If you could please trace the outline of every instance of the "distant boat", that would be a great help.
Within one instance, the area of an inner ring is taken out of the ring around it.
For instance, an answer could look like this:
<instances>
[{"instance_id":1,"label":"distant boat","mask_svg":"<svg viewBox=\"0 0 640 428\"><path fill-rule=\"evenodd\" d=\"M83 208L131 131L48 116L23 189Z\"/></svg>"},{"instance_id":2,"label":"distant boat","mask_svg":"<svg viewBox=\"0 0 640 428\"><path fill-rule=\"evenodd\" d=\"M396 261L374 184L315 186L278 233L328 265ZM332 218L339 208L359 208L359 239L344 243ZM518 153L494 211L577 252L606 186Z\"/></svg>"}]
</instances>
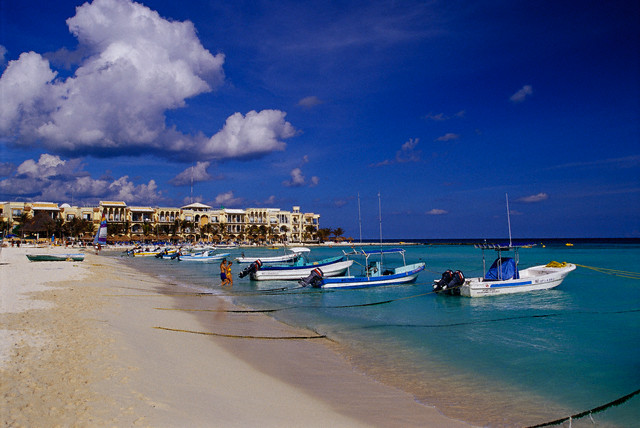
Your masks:
<instances>
[{"instance_id":1,"label":"distant boat","mask_svg":"<svg viewBox=\"0 0 640 428\"><path fill-rule=\"evenodd\" d=\"M156 256L162 252L164 251L161 247L157 247L152 250L139 248L137 247L127 251L127 254L134 257L147 257Z\"/></svg>"},{"instance_id":2,"label":"distant boat","mask_svg":"<svg viewBox=\"0 0 640 428\"><path fill-rule=\"evenodd\" d=\"M216 254L214 250L210 250L197 253L182 254L178 253L177 260L185 262L212 262L221 260L226 257L230 256L230 253L220 253Z\"/></svg>"},{"instance_id":3,"label":"distant boat","mask_svg":"<svg viewBox=\"0 0 640 428\"><path fill-rule=\"evenodd\" d=\"M74 254L27 254L26 257L31 261L37 262L44 261L83 261L85 256L84 254L80 253Z\"/></svg>"},{"instance_id":4,"label":"distant boat","mask_svg":"<svg viewBox=\"0 0 640 428\"><path fill-rule=\"evenodd\" d=\"M405 258L405 250L401 248L394 249L386 249L366 251L364 250L355 250L350 253L345 253L346 256L360 255L365 257L364 272L360 275L350 275L350 273L342 277L329 278L324 274L324 270L320 272L312 272L306 280L301 281L301 285L309 285L319 288L331 289L340 288L344 289L351 288L362 288L413 283L416 280L420 272L425 269L425 263L421 262L407 265ZM403 265L393 268L384 265L382 260L384 256L391 254L402 254ZM381 260L369 261L374 255L379 255Z\"/></svg>"},{"instance_id":5,"label":"distant boat","mask_svg":"<svg viewBox=\"0 0 640 428\"><path fill-rule=\"evenodd\" d=\"M573 244L568 242L568 243L565 244L565 246L570 247L574 246L573 245Z\"/></svg>"},{"instance_id":6,"label":"distant boat","mask_svg":"<svg viewBox=\"0 0 640 428\"><path fill-rule=\"evenodd\" d=\"M239 263L252 263L259 259L262 264L269 263L281 263L294 261L300 258L302 254L310 252L309 248L299 247L293 247L288 249L289 253L278 256L268 256L264 257L254 256L244 256L236 258L235 261Z\"/></svg>"},{"instance_id":7,"label":"distant boat","mask_svg":"<svg viewBox=\"0 0 640 428\"><path fill-rule=\"evenodd\" d=\"M475 246L483 250L483 266L485 265L484 250L491 249L498 251L498 256L486 273L483 277L465 278L461 271L453 272L449 270L444 272L441 279L433 284L434 292L444 294L471 297L477 297L510 294L550 289L558 286L570 272L576 269L575 264L552 262L546 265L538 265L522 270L518 270L518 250L519 246L490 244L483 244ZM503 257L502 253L506 251L514 251L514 257Z\"/></svg>"}]
</instances>

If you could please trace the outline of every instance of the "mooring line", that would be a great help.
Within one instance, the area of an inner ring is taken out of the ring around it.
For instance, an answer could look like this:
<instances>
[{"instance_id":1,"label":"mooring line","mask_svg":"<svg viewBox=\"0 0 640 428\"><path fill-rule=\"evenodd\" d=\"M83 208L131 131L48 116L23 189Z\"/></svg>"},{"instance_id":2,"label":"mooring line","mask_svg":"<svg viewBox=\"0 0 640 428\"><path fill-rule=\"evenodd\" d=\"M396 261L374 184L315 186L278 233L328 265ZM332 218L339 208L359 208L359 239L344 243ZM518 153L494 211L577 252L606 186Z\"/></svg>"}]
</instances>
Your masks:
<instances>
[{"instance_id":1,"label":"mooring line","mask_svg":"<svg viewBox=\"0 0 640 428\"><path fill-rule=\"evenodd\" d=\"M259 310L261 309L251 310L233 310L211 309L201 309L179 308L167 308L157 307L153 309L159 310L170 311L197 312L208 312L231 313L265 313L276 312L281 310L290 309L290 308L265 309Z\"/></svg>"},{"instance_id":2,"label":"mooring line","mask_svg":"<svg viewBox=\"0 0 640 428\"><path fill-rule=\"evenodd\" d=\"M586 416L601 412L608 409L608 408L620 405L632 398L636 395L640 394L640 388L638 390L605 404L570 416L565 417L552 421L540 424L534 425L527 428L537 428L542 427L562 424L563 422L570 421L575 419L579 419Z\"/></svg>"},{"instance_id":3,"label":"mooring line","mask_svg":"<svg viewBox=\"0 0 640 428\"><path fill-rule=\"evenodd\" d=\"M532 319L571 315L578 314L588 314L605 315L640 312L640 309L629 309L631 310L609 311L587 311L563 312L544 314L526 315L473 321L465 322L442 324L381 324L365 326L361 326L344 329L346 331L360 329L370 329L390 327L415 328L432 328L453 327L478 324L482 324L494 322L508 321L512 320L532 318Z\"/></svg>"},{"instance_id":4,"label":"mooring line","mask_svg":"<svg viewBox=\"0 0 640 428\"><path fill-rule=\"evenodd\" d=\"M230 310L208 309L198 309L166 308L162 308L158 307L153 309L162 310L189 311L198 312L219 312L234 313L275 312L284 310L299 309L336 309L360 307L375 306L423 296L435 293L433 292L428 292L415 295L407 296L396 299L387 300L367 303L350 305L322 306L303 305L268 309L246 310Z\"/></svg>"},{"instance_id":5,"label":"mooring line","mask_svg":"<svg viewBox=\"0 0 640 428\"><path fill-rule=\"evenodd\" d=\"M631 271L626 271L614 269L598 267L589 266L578 264L577 263L574 265L584 268L596 271L597 272L610 275L633 279L640 279L640 273Z\"/></svg>"},{"instance_id":6,"label":"mooring line","mask_svg":"<svg viewBox=\"0 0 640 428\"><path fill-rule=\"evenodd\" d=\"M326 335L304 336L262 336L240 335L236 335L226 334L211 332L176 329L164 327L155 326L154 329L169 331L213 336L230 338L243 339L273 340L297 340L320 339L325 339L328 337Z\"/></svg>"}]
</instances>

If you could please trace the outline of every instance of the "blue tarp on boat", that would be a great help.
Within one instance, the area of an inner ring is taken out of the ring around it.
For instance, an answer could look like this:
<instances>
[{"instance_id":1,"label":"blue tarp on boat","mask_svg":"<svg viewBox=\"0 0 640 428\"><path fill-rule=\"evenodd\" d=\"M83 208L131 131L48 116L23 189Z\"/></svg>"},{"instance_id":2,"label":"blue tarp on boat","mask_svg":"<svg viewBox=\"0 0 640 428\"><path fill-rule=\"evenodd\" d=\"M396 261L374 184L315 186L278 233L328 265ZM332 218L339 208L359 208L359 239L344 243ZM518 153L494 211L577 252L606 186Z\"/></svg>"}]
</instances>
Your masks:
<instances>
[{"instance_id":1,"label":"blue tarp on boat","mask_svg":"<svg viewBox=\"0 0 640 428\"><path fill-rule=\"evenodd\" d=\"M496 280L519 279L519 274L515 260L512 258L497 258L487 272L484 279L487 280Z\"/></svg>"}]
</instances>

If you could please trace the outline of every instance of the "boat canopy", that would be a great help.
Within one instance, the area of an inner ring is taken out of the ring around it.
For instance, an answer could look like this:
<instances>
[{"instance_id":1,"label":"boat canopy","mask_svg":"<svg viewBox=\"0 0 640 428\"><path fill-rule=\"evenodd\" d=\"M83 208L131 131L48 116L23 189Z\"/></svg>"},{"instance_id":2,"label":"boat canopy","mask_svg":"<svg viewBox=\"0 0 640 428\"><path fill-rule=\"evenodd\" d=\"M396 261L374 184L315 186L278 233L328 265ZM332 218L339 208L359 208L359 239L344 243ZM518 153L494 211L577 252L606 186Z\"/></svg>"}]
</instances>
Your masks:
<instances>
[{"instance_id":1,"label":"boat canopy","mask_svg":"<svg viewBox=\"0 0 640 428\"><path fill-rule=\"evenodd\" d=\"M535 243L511 243L513 244L505 243L488 243L484 243L474 244L474 247L482 250L491 249L498 251L506 251L513 250L521 248L527 248L532 247L536 245Z\"/></svg>"},{"instance_id":2,"label":"boat canopy","mask_svg":"<svg viewBox=\"0 0 640 428\"><path fill-rule=\"evenodd\" d=\"M519 279L519 274L516 261L514 258L509 257L507 258L497 258L493 263L486 273L484 279L490 281L504 280L515 279Z\"/></svg>"},{"instance_id":3,"label":"boat canopy","mask_svg":"<svg viewBox=\"0 0 640 428\"><path fill-rule=\"evenodd\" d=\"M355 248L352 252L348 253L345 252L345 255L353 254L354 255L358 254L367 256L375 254L380 254L401 253L405 253L405 249L401 248L393 248L392 249L388 249L366 250L355 250Z\"/></svg>"},{"instance_id":4,"label":"boat canopy","mask_svg":"<svg viewBox=\"0 0 640 428\"><path fill-rule=\"evenodd\" d=\"M289 248L289 252L290 251L297 254L301 253L305 253L310 252L310 249L305 247L293 247Z\"/></svg>"}]
</instances>

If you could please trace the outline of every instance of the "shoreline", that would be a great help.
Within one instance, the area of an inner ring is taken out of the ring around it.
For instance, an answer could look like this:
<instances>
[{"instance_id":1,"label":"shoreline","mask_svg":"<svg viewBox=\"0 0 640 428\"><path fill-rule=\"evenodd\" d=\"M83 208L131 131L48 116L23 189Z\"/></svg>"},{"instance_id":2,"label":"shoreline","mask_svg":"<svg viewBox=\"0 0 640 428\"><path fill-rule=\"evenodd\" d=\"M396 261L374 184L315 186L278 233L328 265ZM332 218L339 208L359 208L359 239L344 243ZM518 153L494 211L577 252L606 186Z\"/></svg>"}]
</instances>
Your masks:
<instances>
[{"instance_id":1,"label":"shoreline","mask_svg":"<svg viewBox=\"0 0 640 428\"><path fill-rule=\"evenodd\" d=\"M381 384L358 372L333 350L327 340L271 340L224 337L189 332L210 333L234 336L313 336L312 332L291 327L262 314L223 312L235 308L223 297L189 292L124 265L116 259L87 253L84 262L27 262L26 252L66 252L62 249L5 248L0 254L3 304L0 315L3 324L0 337L5 344L0 365L3 380L0 412L9 424L64 424L170 426L182 425L263 426L470 426L465 423L446 418L434 408L417 403L409 394ZM11 287L24 289L32 296L49 303L42 306L24 296L6 302L5 295ZM64 280L69 273L73 278Z\"/></svg>"}]
</instances>

